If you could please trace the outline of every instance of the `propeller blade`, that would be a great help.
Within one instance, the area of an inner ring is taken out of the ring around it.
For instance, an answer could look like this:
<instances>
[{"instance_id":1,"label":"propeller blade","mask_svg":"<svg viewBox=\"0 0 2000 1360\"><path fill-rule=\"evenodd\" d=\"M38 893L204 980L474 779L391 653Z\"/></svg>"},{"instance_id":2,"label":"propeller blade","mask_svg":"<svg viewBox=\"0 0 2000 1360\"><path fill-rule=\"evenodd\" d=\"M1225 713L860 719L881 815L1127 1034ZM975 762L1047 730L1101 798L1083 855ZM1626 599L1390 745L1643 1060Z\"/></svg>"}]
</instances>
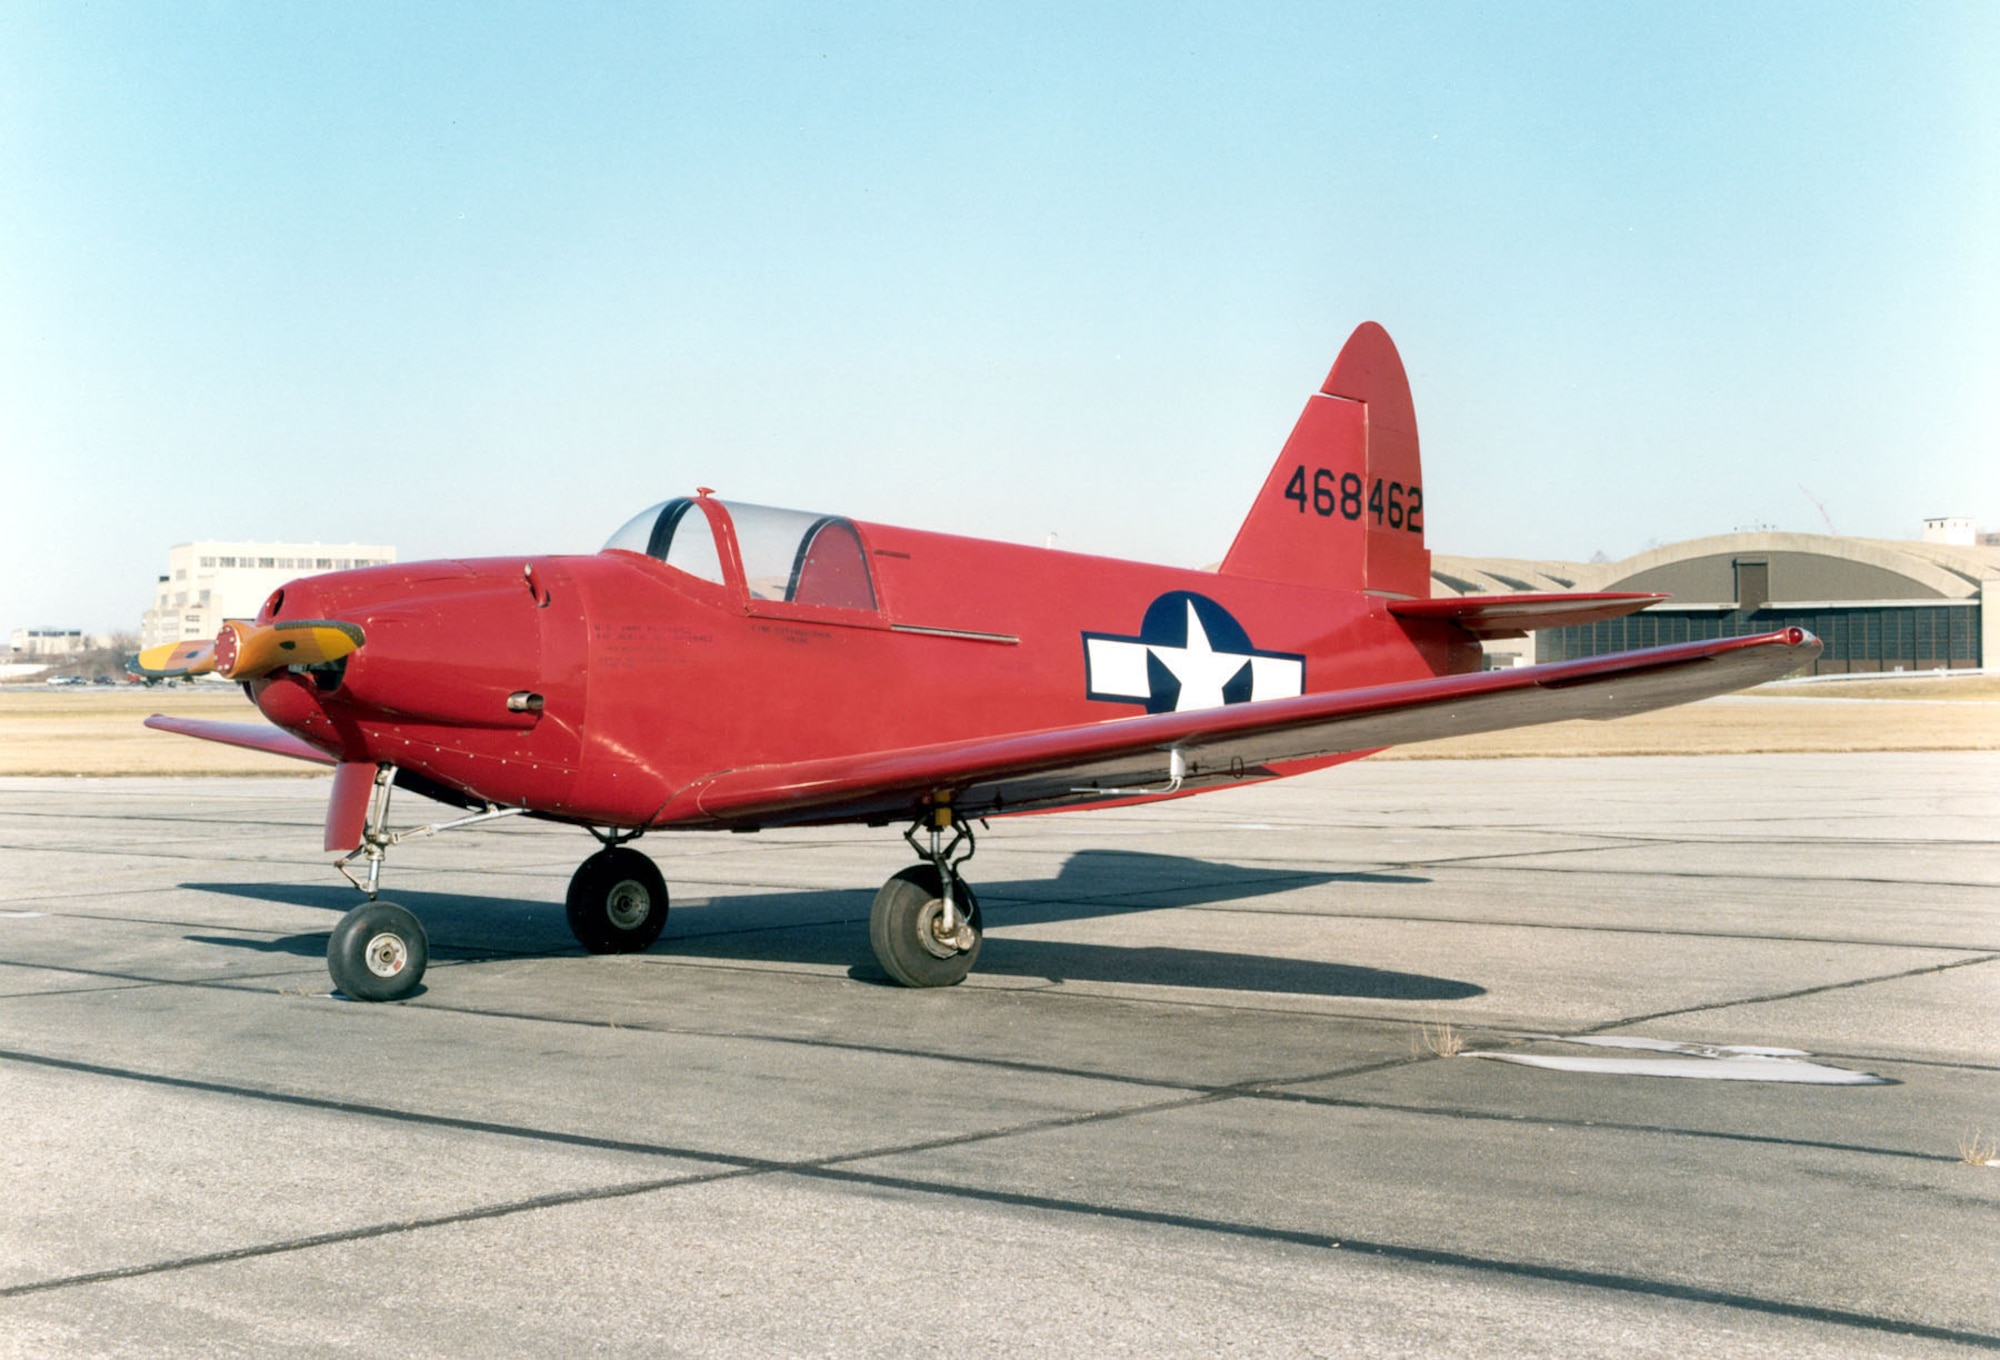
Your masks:
<instances>
[{"instance_id":1,"label":"propeller blade","mask_svg":"<svg viewBox=\"0 0 2000 1360\"><path fill-rule=\"evenodd\" d=\"M181 678L209 673L217 669L214 640L191 640L161 644L142 650L128 660L126 668L129 673L148 679Z\"/></svg>"},{"instance_id":2,"label":"propeller blade","mask_svg":"<svg viewBox=\"0 0 2000 1360\"><path fill-rule=\"evenodd\" d=\"M365 641L365 634L357 624L331 620L294 620L262 625L232 620L226 622L214 645L215 668L227 679L248 679L290 666L321 664L338 660L357 650Z\"/></svg>"}]
</instances>

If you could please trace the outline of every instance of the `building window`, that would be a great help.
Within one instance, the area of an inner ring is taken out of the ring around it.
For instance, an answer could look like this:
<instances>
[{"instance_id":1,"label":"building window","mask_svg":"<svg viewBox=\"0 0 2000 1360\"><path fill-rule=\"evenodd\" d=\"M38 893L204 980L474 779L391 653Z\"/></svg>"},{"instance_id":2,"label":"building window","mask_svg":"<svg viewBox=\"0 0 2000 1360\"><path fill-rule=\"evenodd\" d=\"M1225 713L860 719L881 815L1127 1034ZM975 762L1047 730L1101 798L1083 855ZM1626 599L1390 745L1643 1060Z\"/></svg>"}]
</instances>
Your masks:
<instances>
[{"instance_id":1,"label":"building window","mask_svg":"<svg viewBox=\"0 0 2000 1360\"><path fill-rule=\"evenodd\" d=\"M213 556L205 556L200 559L199 563L202 568L206 568L213 569L217 564L217 559Z\"/></svg>"},{"instance_id":2,"label":"building window","mask_svg":"<svg viewBox=\"0 0 2000 1360\"><path fill-rule=\"evenodd\" d=\"M1816 673L1883 672L1978 665L1980 661L1978 608L1957 601L1947 605L1905 608L1860 604L1806 614L1777 610L1718 613L1648 611L1622 619L1543 632L1536 653L1541 660L1565 660L1674 642L1762 634L1797 624L1820 637L1825 647L1813 668Z\"/></svg>"},{"instance_id":3,"label":"building window","mask_svg":"<svg viewBox=\"0 0 2000 1360\"><path fill-rule=\"evenodd\" d=\"M224 556L219 559L219 565L224 568L234 568L237 564L237 559L233 556Z\"/></svg>"},{"instance_id":4,"label":"building window","mask_svg":"<svg viewBox=\"0 0 2000 1360\"><path fill-rule=\"evenodd\" d=\"M186 569L178 568L174 572L174 579L178 581L186 579Z\"/></svg>"},{"instance_id":5,"label":"building window","mask_svg":"<svg viewBox=\"0 0 2000 1360\"><path fill-rule=\"evenodd\" d=\"M276 565L274 557L262 557L258 559L258 565L262 568L272 568Z\"/></svg>"},{"instance_id":6,"label":"building window","mask_svg":"<svg viewBox=\"0 0 2000 1360\"><path fill-rule=\"evenodd\" d=\"M328 558L317 558L315 561L315 568L322 570L331 569L333 565L332 559Z\"/></svg>"}]
</instances>

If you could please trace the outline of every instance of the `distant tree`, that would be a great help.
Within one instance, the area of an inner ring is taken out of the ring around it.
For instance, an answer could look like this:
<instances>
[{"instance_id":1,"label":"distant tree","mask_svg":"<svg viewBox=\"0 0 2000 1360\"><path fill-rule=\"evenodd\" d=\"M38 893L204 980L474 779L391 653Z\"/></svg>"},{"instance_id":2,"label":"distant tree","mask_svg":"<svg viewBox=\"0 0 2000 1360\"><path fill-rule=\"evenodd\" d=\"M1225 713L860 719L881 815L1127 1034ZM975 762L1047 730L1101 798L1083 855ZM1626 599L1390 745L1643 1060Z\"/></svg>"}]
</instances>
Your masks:
<instances>
[{"instance_id":1,"label":"distant tree","mask_svg":"<svg viewBox=\"0 0 2000 1360\"><path fill-rule=\"evenodd\" d=\"M126 662L139 648L139 639L136 633L121 631L108 636L108 645L54 660L59 673L74 673L93 680L104 676L118 681L124 678Z\"/></svg>"}]
</instances>

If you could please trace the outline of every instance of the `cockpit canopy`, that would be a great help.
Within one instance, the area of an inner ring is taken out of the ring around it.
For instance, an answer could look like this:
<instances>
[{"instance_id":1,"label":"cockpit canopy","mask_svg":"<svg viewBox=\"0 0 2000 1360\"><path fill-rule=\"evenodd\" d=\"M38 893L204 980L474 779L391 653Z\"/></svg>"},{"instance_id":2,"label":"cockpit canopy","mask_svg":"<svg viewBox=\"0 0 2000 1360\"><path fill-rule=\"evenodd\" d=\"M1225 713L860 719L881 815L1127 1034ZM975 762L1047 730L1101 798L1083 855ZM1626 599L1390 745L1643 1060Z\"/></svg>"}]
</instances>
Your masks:
<instances>
[{"instance_id":1,"label":"cockpit canopy","mask_svg":"<svg viewBox=\"0 0 2000 1360\"><path fill-rule=\"evenodd\" d=\"M643 554L705 581L725 585L724 554L718 544L714 519L719 519L733 538L749 597L753 600L865 610L876 609L876 601L859 532L849 520L835 516L709 499L676 498L647 508L620 528L604 547Z\"/></svg>"}]
</instances>

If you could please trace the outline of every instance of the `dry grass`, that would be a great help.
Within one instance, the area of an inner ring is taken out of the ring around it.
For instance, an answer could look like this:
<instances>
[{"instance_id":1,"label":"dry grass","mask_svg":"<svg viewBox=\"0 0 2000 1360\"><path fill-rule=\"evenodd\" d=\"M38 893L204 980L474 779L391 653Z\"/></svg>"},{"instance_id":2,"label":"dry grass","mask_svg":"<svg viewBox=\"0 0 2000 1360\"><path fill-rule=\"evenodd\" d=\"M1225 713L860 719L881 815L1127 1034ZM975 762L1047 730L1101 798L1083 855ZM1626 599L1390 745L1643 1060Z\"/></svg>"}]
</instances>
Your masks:
<instances>
[{"instance_id":1,"label":"dry grass","mask_svg":"<svg viewBox=\"0 0 2000 1360\"><path fill-rule=\"evenodd\" d=\"M1457 1056L1465 1050L1464 1035L1451 1024L1441 1020L1422 1024L1419 1031L1419 1040L1424 1051L1436 1057L1448 1058Z\"/></svg>"},{"instance_id":2,"label":"dry grass","mask_svg":"<svg viewBox=\"0 0 2000 1360\"><path fill-rule=\"evenodd\" d=\"M2000 750L2000 703L1915 701L1882 698L1862 705L1759 695L1711 700L1607 722L1579 720L1392 748L1373 759L1422 759L1829 752ZM1957 693L1955 683L1929 691Z\"/></svg>"},{"instance_id":3,"label":"dry grass","mask_svg":"<svg viewBox=\"0 0 2000 1360\"><path fill-rule=\"evenodd\" d=\"M144 728L143 719L153 713L234 722L262 722L262 717L236 687L0 690L0 775L310 775L327 773L325 767Z\"/></svg>"},{"instance_id":4,"label":"dry grass","mask_svg":"<svg viewBox=\"0 0 2000 1360\"><path fill-rule=\"evenodd\" d=\"M1859 699L1902 699L1959 702L2000 702L2000 676L1961 672L1940 675L1891 677L1863 680L1821 678L1816 680L1761 686L1749 692L1753 694L1792 697Z\"/></svg>"},{"instance_id":5,"label":"dry grass","mask_svg":"<svg viewBox=\"0 0 2000 1360\"><path fill-rule=\"evenodd\" d=\"M1393 748L1376 759L1422 759L1812 752L2000 750L2000 676L1936 681L1911 680L1785 687L1774 696L1731 697L1610 722L1576 721ZM325 773L324 767L145 729L141 723L150 712L246 723L262 719L234 686L170 689L0 689L0 775L312 775ZM1874 699L1866 704L1816 702L1826 696ZM1911 701L1904 688L1919 692L1922 701ZM1813 698L1795 697L1810 688Z\"/></svg>"},{"instance_id":6,"label":"dry grass","mask_svg":"<svg viewBox=\"0 0 2000 1360\"><path fill-rule=\"evenodd\" d=\"M1975 1129L1959 1143L1960 1160L1966 1165L1983 1167L2000 1165L2000 1140L1986 1137L1981 1129Z\"/></svg>"}]
</instances>

